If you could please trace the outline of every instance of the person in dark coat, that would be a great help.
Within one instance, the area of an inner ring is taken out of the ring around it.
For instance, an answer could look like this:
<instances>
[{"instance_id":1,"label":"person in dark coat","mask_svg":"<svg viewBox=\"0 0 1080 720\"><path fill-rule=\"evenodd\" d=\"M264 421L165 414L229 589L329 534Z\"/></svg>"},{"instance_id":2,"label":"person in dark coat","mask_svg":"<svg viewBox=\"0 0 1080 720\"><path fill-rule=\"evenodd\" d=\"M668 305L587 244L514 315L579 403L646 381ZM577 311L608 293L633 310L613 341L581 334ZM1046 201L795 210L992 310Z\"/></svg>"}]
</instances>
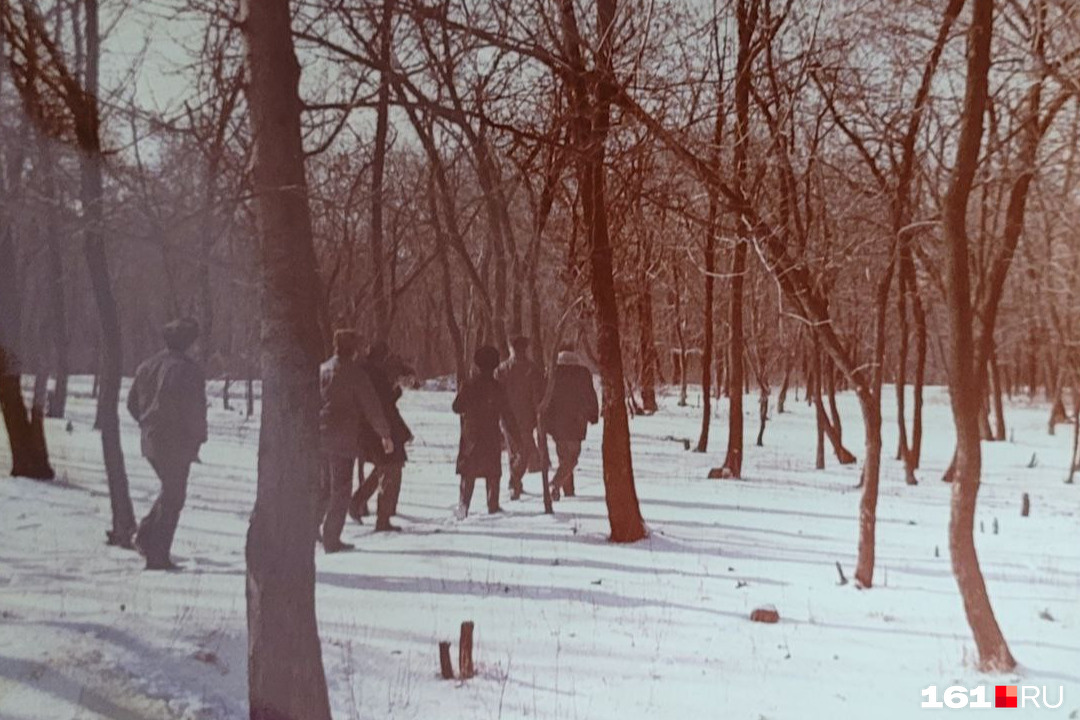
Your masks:
<instances>
[{"instance_id":1,"label":"person in dark coat","mask_svg":"<svg viewBox=\"0 0 1080 720\"><path fill-rule=\"evenodd\" d=\"M390 428L390 436L394 446L391 452L385 452L377 435L368 428L363 432L362 443L365 461L375 465L371 475L361 483L350 503L350 515L359 522L361 517L367 514L367 503L378 489L376 532L399 531L399 527L392 525L389 519L396 514L404 465L407 460L405 445L413 440L413 436L396 405L403 393L397 381L412 372L396 355L391 355L386 343L381 341L372 345L368 352L364 368L370 379Z\"/></svg>"},{"instance_id":2,"label":"person in dark coat","mask_svg":"<svg viewBox=\"0 0 1080 720\"><path fill-rule=\"evenodd\" d=\"M169 556L178 521L185 502L190 466L197 459L200 446L207 440L207 406L204 373L198 364L185 353L199 336L199 326L193 319L182 319L167 324L163 330L165 349L143 362L138 368L127 398L127 408L141 429L141 451L160 479L161 491L148 515L139 523L133 546L145 557L147 570L167 570L178 569Z\"/></svg>"},{"instance_id":3,"label":"person in dark coat","mask_svg":"<svg viewBox=\"0 0 1080 720\"><path fill-rule=\"evenodd\" d=\"M389 426L376 393L366 373L356 358L360 340L353 330L338 330L334 337L335 355L320 366L320 441L324 467L317 521L322 527L321 539L326 553L352 549L353 545L342 542L341 535L351 499L354 468L362 456L361 437L368 426L378 439L383 451L390 452L394 449Z\"/></svg>"},{"instance_id":4,"label":"person in dark coat","mask_svg":"<svg viewBox=\"0 0 1080 720\"><path fill-rule=\"evenodd\" d=\"M501 512L499 504L499 488L501 477L502 434L499 423L504 424L511 435L516 434L516 425L505 390L494 375L499 362L499 352L491 345L478 348L473 358L477 370L462 384L452 405L454 412L462 416L461 434L457 462L457 472L460 476L460 499L457 516L461 518L467 517L476 479L485 478L488 513Z\"/></svg>"},{"instance_id":5,"label":"person in dark coat","mask_svg":"<svg viewBox=\"0 0 1080 720\"><path fill-rule=\"evenodd\" d=\"M586 437L588 424L597 424L599 419L599 406L591 372L584 365L578 355L569 348L559 352L550 401L543 412L545 432L554 437L559 466L551 482L552 499L558 500L561 493L569 497L575 495L574 472L580 456L582 444Z\"/></svg>"},{"instance_id":6,"label":"person in dark coat","mask_svg":"<svg viewBox=\"0 0 1080 720\"><path fill-rule=\"evenodd\" d=\"M496 377L503 385L507 394L517 427L517 435L509 438L510 460L510 480L511 500L518 500L523 490L522 481L525 473L542 471L542 461L535 437L539 406L542 401L545 388L543 375L535 363L528 358L529 338L518 336L511 341L512 355L497 368Z\"/></svg>"}]
</instances>

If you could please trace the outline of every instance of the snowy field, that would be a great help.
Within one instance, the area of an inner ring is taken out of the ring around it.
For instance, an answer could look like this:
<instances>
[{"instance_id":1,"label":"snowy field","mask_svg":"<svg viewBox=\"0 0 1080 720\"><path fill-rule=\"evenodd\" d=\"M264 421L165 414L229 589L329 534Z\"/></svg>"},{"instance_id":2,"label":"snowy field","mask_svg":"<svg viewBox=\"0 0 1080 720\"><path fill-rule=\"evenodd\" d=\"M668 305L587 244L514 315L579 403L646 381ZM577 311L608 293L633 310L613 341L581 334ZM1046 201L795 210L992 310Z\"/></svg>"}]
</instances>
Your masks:
<instances>
[{"instance_id":1,"label":"snowy field","mask_svg":"<svg viewBox=\"0 0 1080 720\"><path fill-rule=\"evenodd\" d=\"M1080 485L1063 485L1072 437L1066 425L1048 437L1045 406L1015 402L1006 411L1014 442L984 445L985 481L979 499L977 542L997 616L1022 669L1008 676L984 676L973 670L974 651L946 554L949 487L937 480L951 453L953 432L946 394L932 389L927 404L925 460L918 487L908 487L894 458L895 426L886 421L886 457L879 508L876 587L868 592L837 584L836 561L852 576L857 539L857 466L814 471L813 412L796 401L768 426L764 448L747 447L745 481L709 481L704 475L724 451L726 424L713 422L713 454L695 455L670 438L697 438L698 411L665 398L660 415L632 421L637 486L652 538L631 546L609 545L599 469L599 432L594 428L577 477L579 497L556 504L556 516L543 516L538 474L526 477L527 496L500 516L454 521L457 424L446 392L406 392L402 408L416 435L404 481L399 534L376 534L350 521L344 536L358 551L317 558L319 620L336 720L365 718L724 719L913 718L945 712L919 709L924 686L1023 684L1065 688L1060 710L1014 710L1013 715L1080 718ZM69 406L73 429L49 420L47 440L61 481L51 485L4 477L0 490L0 719L115 720L246 718L244 559L245 524L254 499L257 424L213 401L211 438L193 472L173 555L186 569L176 574L145 573L137 555L103 545L109 508L88 383L80 382ZM437 641L456 639L462 620L476 621L478 677L465 683L438 679ZM125 415L125 446L137 515L147 512L159 484L138 454L137 431ZM861 423L853 396L841 396L846 446L862 457ZM749 622L752 608L774 604L783 618L776 626ZM748 398L747 436L756 437L756 398ZM1023 492L1031 495L1031 517L1019 516ZM0 466L9 467L6 437L0 445Z\"/></svg>"}]
</instances>

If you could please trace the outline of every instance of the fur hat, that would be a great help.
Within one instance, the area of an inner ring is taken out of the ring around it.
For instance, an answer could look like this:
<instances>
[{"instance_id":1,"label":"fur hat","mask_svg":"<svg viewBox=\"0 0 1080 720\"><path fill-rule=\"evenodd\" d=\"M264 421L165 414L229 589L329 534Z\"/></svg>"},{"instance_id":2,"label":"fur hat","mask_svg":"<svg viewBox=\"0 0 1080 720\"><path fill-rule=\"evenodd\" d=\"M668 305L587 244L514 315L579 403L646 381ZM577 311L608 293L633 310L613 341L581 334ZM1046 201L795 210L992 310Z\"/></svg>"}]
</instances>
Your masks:
<instances>
[{"instance_id":1,"label":"fur hat","mask_svg":"<svg viewBox=\"0 0 1080 720\"><path fill-rule=\"evenodd\" d=\"M167 348L176 352L185 352L195 341L199 337L200 329L198 322L192 318L186 317L168 322L162 329L163 340Z\"/></svg>"},{"instance_id":2,"label":"fur hat","mask_svg":"<svg viewBox=\"0 0 1080 720\"><path fill-rule=\"evenodd\" d=\"M494 371L499 364L500 360L498 349L488 345L484 345L477 349L474 354L474 362L480 370L489 373Z\"/></svg>"},{"instance_id":3,"label":"fur hat","mask_svg":"<svg viewBox=\"0 0 1080 720\"><path fill-rule=\"evenodd\" d=\"M511 347L513 348L514 352L520 355L524 355L528 350L530 342L528 337L518 335L511 340Z\"/></svg>"}]
</instances>

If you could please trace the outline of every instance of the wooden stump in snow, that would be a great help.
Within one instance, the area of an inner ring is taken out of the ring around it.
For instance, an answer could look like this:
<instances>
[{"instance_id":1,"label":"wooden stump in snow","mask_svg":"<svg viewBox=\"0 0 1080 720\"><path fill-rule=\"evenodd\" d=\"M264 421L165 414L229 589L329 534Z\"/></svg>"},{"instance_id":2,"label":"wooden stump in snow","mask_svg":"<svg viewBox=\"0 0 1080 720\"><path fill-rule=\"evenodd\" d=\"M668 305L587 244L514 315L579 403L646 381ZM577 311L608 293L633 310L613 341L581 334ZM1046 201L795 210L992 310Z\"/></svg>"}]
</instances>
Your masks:
<instances>
[{"instance_id":1,"label":"wooden stump in snow","mask_svg":"<svg viewBox=\"0 0 1080 720\"><path fill-rule=\"evenodd\" d=\"M1022 500L1021 517L1028 517L1030 512L1030 499L1028 493L1023 493Z\"/></svg>"},{"instance_id":2,"label":"wooden stump in snow","mask_svg":"<svg viewBox=\"0 0 1080 720\"><path fill-rule=\"evenodd\" d=\"M770 605L765 605L754 610L751 614L750 619L755 622L767 623L771 624L779 622L780 617L778 612L774 606Z\"/></svg>"},{"instance_id":3,"label":"wooden stump in snow","mask_svg":"<svg viewBox=\"0 0 1080 720\"><path fill-rule=\"evenodd\" d=\"M454 678L454 673L450 651L450 641L439 642L439 652L441 673L442 678L449 680Z\"/></svg>"},{"instance_id":4,"label":"wooden stump in snow","mask_svg":"<svg viewBox=\"0 0 1080 720\"><path fill-rule=\"evenodd\" d=\"M474 624L471 620L461 624L459 648L459 670L461 679L468 679L473 677L475 673L473 659L473 638Z\"/></svg>"}]
</instances>

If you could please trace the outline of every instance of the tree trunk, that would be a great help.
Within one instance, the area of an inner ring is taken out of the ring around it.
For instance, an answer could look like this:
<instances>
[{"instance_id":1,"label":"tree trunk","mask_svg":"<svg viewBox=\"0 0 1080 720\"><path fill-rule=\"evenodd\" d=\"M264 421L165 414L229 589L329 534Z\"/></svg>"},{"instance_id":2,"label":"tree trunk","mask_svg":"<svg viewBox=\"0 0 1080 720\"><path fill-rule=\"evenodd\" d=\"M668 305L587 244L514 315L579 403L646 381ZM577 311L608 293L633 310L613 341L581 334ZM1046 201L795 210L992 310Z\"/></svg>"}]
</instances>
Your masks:
<instances>
[{"instance_id":1,"label":"tree trunk","mask_svg":"<svg viewBox=\"0 0 1080 720\"><path fill-rule=\"evenodd\" d=\"M740 478L742 473L743 437L744 359L745 346L743 320L743 302L750 226L747 217L740 217L736 231L737 238L733 257L730 314L730 340L728 350L729 422L727 451L721 470L723 476ZM734 153L734 168L736 191L741 192L745 189L748 173L749 117L751 83L752 43L756 28L757 7L749 8L746 0L737 0L736 7L739 46L737 57L735 86L736 134Z\"/></svg>"},{"instance_id":2,"label":"tree trunk","mask_svg":"<svg viewBox=\"0 0 1080 720\"><path fill-rule=\"evenodd\" d=\"M708 189L709 195L709 204L704 253L704 266L705 270L703 310L702 387L703 403L701 429L695 452L707 453L711 425L712 409L712 386L714 357L715 327L714 317L716 249L719 219L719 200L716 188L710 185ZM719 172L720 154L720 145L723 139L724 115L723 68L721 63L717 85L717 105L713 136L714 148L712 163L715 171ZM719 37L719 28L714 26L715 42Z\"/></svg>"},{"instance_id":3,"label":"tree trunk","mask_svg":"<svg viewBox=\"0 0 1080 720\"><path fill-rule=\"evenodd\" d=\"M654 333L652 295L648 277L648 269L651 264L651 247L646 246L642 260L641 284L638 290L638 315L640 334L640 379L642 402L642 409L645 414L654 414L658 408L656 394L656 372L658 361Z\"/></svg>"},{"instance_id":4,"label":"tree trunk","mask_svg":"<svg viewBox=\"0 0 1080 720\"><path fill-rule=\"evenodd\" d=\"M956 150L956 161L944 201L943 226L947 249L947 294L950 331L950 395L957 437L949 532L952 564L969 624L973 630L981 669L1002 673L1011 671L1016 665L993 614L974 544L974 518L981 471L981 450L979 434L979 415L984 394L980 388L973 329L974 314L970 294L969 245L966 226L967 206L978 163L987 101L994 0L974 0L972 21L968 34L966 89L960 134Z\"/></svg>"},{"instance_id":5,"label":"tree trunk","mask_svg":"<svg viewBox=\"0 0 1080 720\"><path fill-rule=\"evenodd\" d=\"M47 416L51 418L65 418L69 370L69 344L65 296L66 286L63 263L64 251L58 219L59 202L56 189L54 161L47 140L41 139L39 143L39 155L42 159L44 180L43 194L50 205L45 218L45 227L48 269L49 305L49 319L53 345L55 382L53 394L48 403Z\"/></svg>"},{"instance_id":6,"label":"tree trunk","mask_svg":"<svg viewBox=\"0 0 1080 720\"><path fill-rule=\"evenodd\" d=\"M376 121L372 167L372 179L370 243L373 278L373 298L376 335L379 340L386 341L389 335L389 323L388 300L384 269L383 227L384 181L389 119L391 42L394 0L383 0L381 20L379 30L381 71L378 91Z\"/></svg>"},{"instance_id":7,"label":"tree trunk","mask_svg":"<svg viewBox=\"0 0 1080 720\"><path fill-rule=\"evenodd\" d=\"M914 393L911 443L910 452L912 470L919 469L921 462L921 456L923 432L923 416L925 377L927 354L927 329L925 311L919 296L916 292L914 303L914 316L916 332L916 364L914 382Z\"/></svg>"},{"instance_id":8,"label":"tree trunk","mask_svg":"<svg viewBox=\"0 0 1080 720\"><path fill-rule=\"evenodd\" d=\"M596 98L592 100L581 50L583 43L578 28L573 0L561 0L560 5L564 44L573 74L570 82L574 100L573 132L578 152L578 176L584 219L589 241L592 290L595 306L603 402L603 468L605 491L612 542L635 542L647 535L640 511L634 480L628 419L624 400L625 386L621 349L617 298L614 285L613 256L609 238L605 185L605 146L610 124L610 107L613 93L612 42L611 31L616 9L615 0L597 0L597 30L599 39Z\"/></svg>"},{"instance_id":9,"label":"tree trunk","mask_svg":"<svg viewBox=\"0 0 1080 720\"><path fill-rule=\"evenodd\" d=\"M866 454L860 482L863 492L860 500L858 553L855 577L857 585L862 588L871 588L875 564L876 508L878 496L880 476L880 464L882 452L880 403L874 398L867 396L860 396L866 434Z\"/></svg>"},{"instance_id":10,"label":"tree trunk","mask_svg":"<svg viewBox=\"0 0 1080 720\"><path fill-rule=\"evenodd\" d=\"M992 385L992 398L994 414L994 427L993 440L1003 442L1007 439L1006 425L1004 415L1004 408L1002 379L997 357L996 346L991 355L990 364L990 374Z\"/></svg>"},{"instance_id":11,"label":"tree trunk","mask_svg":"<svg viewBox=\"0 0 1080 720\"><path fill-rule=\"evenodd\" d=\"M80 196L83 212L84 253L100 322L102 348L96 420L100 431L112 513L112 529L108 534L110 544L129 545L136 526L121 442L119 416L119 403L122 367L122 344L120 318L112 288L104 242L103 175L98 97L98 67L100 52L98 0L85 0L86 85L85 114L77 125L76 131L80 152Z\"/></svg>"},{"instance_id":12,"label":"tree trunk","mask_svg":"<svg viewBox=\"0 0 1080 720\"><path fill-rule=\"evenodd\" d=\"M331 716L315 612L315 510L317 479L319 475L318 436L320 337L318 322L320 299L301 139L299 85L300 73L291 35L288 0L242 0L243 28L247 51L248 96L254 145L253 182L261 247L262 277L262 406L256 499L247 536L248 682L251 720L329 720Z\"/></svg>"}]
</instances>

